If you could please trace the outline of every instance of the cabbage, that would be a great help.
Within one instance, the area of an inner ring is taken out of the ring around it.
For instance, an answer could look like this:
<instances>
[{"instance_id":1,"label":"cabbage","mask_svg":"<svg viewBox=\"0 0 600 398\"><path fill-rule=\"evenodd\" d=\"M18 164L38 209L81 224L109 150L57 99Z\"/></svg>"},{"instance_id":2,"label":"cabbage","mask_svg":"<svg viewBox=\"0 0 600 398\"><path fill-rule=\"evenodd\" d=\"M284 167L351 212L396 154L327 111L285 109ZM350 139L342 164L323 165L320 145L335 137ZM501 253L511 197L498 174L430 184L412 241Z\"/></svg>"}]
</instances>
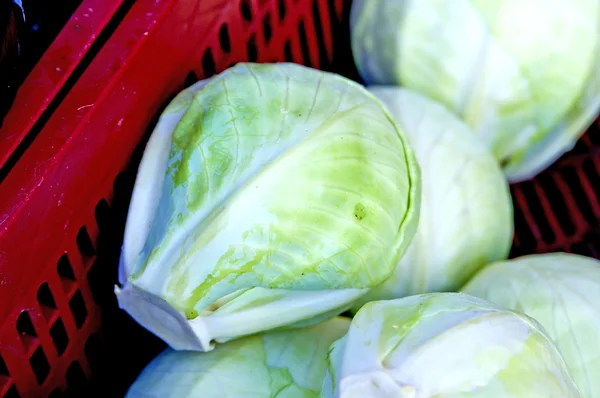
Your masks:
<instances>
[{"instance_id":1,"label":"cabbage","mask_svg":"<svg viewBox=\"0 0 600 398\"><path fill-rule=\"evenodd\" d=\"M402 299L367 303L354 317L347 335L333 344L328 360L328 371L323 388L323 397L359 398L418 397L445 397L449 398L468 397L554 397L559 398L580 397L579 392L559 351L540 325L533 318L500 307L485 300L458 293L433 293L407 297Z\"/></svg>"},{"instance_id":2,"label":"cabbage","mask_svg":"<svg viewBox=\"0 0 600 398\"><path fill-rule=\"evenodd\" d=\"M600 39L600 2L591 0L354 0L351 12L351 34L353 54L358 69L367 84L397 84L420 92L443 103L462 117L489 146L502 165L510 181L518 181L532 177L570 149L594 118L600 105Z\"/></svg>"},{"instance_id":3,"label":"cabbage","mask_svg":"<svg viewBox=\"0 0 600 398\"><path fill-rule=\"evenodd\" d=\"M500 167L484 145L474 138L470 129L442 106L410 90L383 86L373 86L369 89L387 106L401 130L406 133L420 166L422 181L422 196L419 223L416 234L405 254L400 260L392 276L383 284L371 290L360 302L365 302L375 299L392 299L420 293L458 290L484 265L507 257L511 248L513 229L513 210L509 188Z\"/></svg>"},{"instance_id":4,"label":"cabbage","mask_svg":"<svg viewBox=\"0 0 600 398\"><path fill-rule=\"evenodd\" d=\"M348 331L349 319L339 317L309 328L274 332L242 338L222 345L212 352L176 351L167 349L150 363L142 372L127 392L126 398L137 398L156 397L165 398L226 397L262 398L267 397L290 398L318 398L326 370L326 356L330 345Z\"/></svg>"},{"instance_id":5,"label":"cabbage","mask_svg":"<svg viewBox=\"0 0 600 398\"><path fill-rule=\"evenodd\" d=\"M477 274L463 289L467 293L482 297L509 308L523 312L533 317L542 324L560 349L584 397L600 397L600 348L598 341L600 334L600 261L590 258L572 254L553 253L540 255L531 255L508 261L495 263Z\"/></svg>"},{"instance_id":6,"label":"cabbage","mask_svg":"<svg viewBox=\"0 0 600 398\"><path fill-rule=\"evenodd\" d=\"M120 265L120 286L115 289L120 305L138 322L178 350L212 350L214 343L285 326L303 326L326 319L347 310L357 298L389 277L416 231L420 193L419 169L411 149L380 102L359 85L342 77L293 64L239 64L207 81L203 81L182 92L164 111L148 143L138 173L128 215Z\"/></svg>"}]
</instances>

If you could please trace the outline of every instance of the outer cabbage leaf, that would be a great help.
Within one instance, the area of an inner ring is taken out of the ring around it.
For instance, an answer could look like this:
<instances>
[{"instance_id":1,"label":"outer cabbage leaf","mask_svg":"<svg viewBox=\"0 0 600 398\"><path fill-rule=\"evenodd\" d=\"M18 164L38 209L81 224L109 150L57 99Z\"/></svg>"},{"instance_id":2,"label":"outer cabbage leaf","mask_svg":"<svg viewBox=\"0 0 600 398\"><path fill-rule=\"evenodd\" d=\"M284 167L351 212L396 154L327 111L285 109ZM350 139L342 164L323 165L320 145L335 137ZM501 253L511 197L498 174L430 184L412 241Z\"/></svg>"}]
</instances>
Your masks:
<instances>
[{"instance_id":1,"label":"outer cabbage leaf","mask_svg":"<svg viewBox=\"0 0 600 398\"><path fill-rule=\"evenodd\" d=\"M505 309L485 300L459 293L433 293L407 297L402 299L367 303L354 317L347 335L333 344L328 361L328 373L324 382L322 397L363 398L411 397L415 398L438 397L456 398L473 397L522 397L552 397L559 398L580 397L579 392L560 353L541 325L528 316Z\"/></svg>"},{"instance_id":2,"label":"outer cabbage leaf","mask_svg":"<svg viewBox=\"0 0 600 398\"><path fill-rule=\"evenodd\" d=\"M545 328L560 349L584 397L600 397L600 380L597 376L600 372L600 347L598 343L600 334L600 261L579 255L560 253L538 255L531 255L496 263L478 273L463 289L467 293L482 297L509 308L525 313L539 321Z\"/></svg>"},{"instance_id":3,"label":"outer cabbage leaf","mask_svg":"<svg viewBox=\"0 0 600 398\"><path fill-rule=\"evenodd\" d=\"M339 76L292 64L241 64L183 91L163 113L147 147L139 170L128 216L120 266L121 288L115 288L121 307L175 349L210 350L218 342L279 327L307 325L341 313L370 288L383 282L391 273L416 231L420 193L420 176L414 153L382 105L362 87Z\"/></svg>"},{"instance_id":4,"label":"outer cabbage leaf","mask_svg":"<svg viewBox=\"0 0 600 398\"><path fill-rule=\"evenodd\" d=\"M397 84L420 92L443 103L463 118L490 147L511 181L523 180L535 175L572 147L594 118L600 106L600 9L600 1L593 0L355 0L351 13L351 28L353 55L361 75L368 84Z\"/></svg>"},{"instance_id":5,"label":"outer cabbage leaf","mask_svg":"<svg viewBox=\"0 0 600 398\"><path fill-rule=\"evenodd\" d=\"M315 398L319 396L326 369L326 356L330 345L348 331L349 319L338 317L312 327L268 333L246 337L224 344L217 349L206 353L190 351L176 351L168 349L152 361L140 374L127 393L126 398L146 398L150 397L173 398L217 397L228 398Z\"/></svg>"},{"instance_id":6,"label":"outer cabbage leaf","mask_svg":"<svg viewBox=\"0 0 600 398\"><path fill-rule=\"evenodd\" d=\"M360 302L366 302L376 299L392 299L422 293L458 290L482 267L492 262L507 258L511 247L513 232L513 208L508 184L498 164L487 148L473 136L472 131L443 106L407 89L384 86L373 86L368 89L385 104L401 130L405 132L415 153L421 169L422 193L419 223L416 234L405 254L400 260L392 276L381 285L371 290Z\"/></svg>"}]
</instances>

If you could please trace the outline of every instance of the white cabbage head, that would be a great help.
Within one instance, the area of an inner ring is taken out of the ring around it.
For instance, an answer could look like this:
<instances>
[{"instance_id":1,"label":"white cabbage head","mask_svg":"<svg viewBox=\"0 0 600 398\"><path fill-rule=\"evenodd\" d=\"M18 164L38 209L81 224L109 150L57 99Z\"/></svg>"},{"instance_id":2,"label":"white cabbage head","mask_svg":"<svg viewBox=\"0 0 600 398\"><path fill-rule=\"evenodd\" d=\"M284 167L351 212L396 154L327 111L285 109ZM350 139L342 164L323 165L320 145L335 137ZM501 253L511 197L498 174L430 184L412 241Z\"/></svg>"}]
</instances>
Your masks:
<instances>
[{"instance_id":1,"label":"white cabbage head","mask_svg":"<svg viewBox=\"0 0 600 398\"><path fill-rule=\"evenodd\" d=\"M410 90L387 86L373 86L368 89L386 105L401 130L405 132L414 151L421 169L422 191L420 217L417 232L404 256L400 259L392 276L381 285L371 290L360 302L365 302L377 299L392 299L422 293L458 290L482 267L494 261L507 258L511 247L513 232L513 207L508 184L498 164L487 148L479 142L467 126L441 105Z\"/></svg>"},{"instance_id":2,"label":"white cabbage head","mask_svg":"<svg viewBox=\"0 0 600 398\"><path fill-rule=\"evenodd\" d=\"M443 397L447 398L480 397L529 398L533 397L562 398L580 397L580 393L569 372L568 368L555 345L538 322L523 314L514 312L482 299L458 293L431 293L394 300L369 302L353 318L348 334L333 344L329 356L328 373L324 381L322 397L359 398L422 398Z\"/></svg>"},{"instance_id":3,"label":"white cabbage head","mask_svg":"<svg viewBox=\"0 0 600 398\"><path fill-rule=\"evenodd\" d=\"M525 313L540 322L557 345L570 368L572 374L584 397L600 397L600 292L600 261L595 259L573 254L557 253L524 256L513 260L495 263L481 271L463 288L464 292L487 299L500 305Z\"/></svg>"},{"instance_id":4,"label":"white cabbage head","mask_svg":"<svg viewBox=\"0 0 600 398\"><path fill-rule=\"evenodd\" d=\"M347 332L350 321L346 318L338 317L311 327L266 333L242 338L227 343L210 352L179 351L168 349L153 360L141 373L126 394L126 398L146 398L150 397L173 398L221 397L226 398L262 398L266 397L289 398L318 398L326 371L326 357L331 343L340 338Z\"/></svg>"},{"instance_id":5,"label":"white cabbage head","mask_svg":"<svg viewBox=\"0 0 600 398\"><path fill-rule=\"evenodd\" d=\"M489 146L502 165L510 181L518 181L532 177L570 149L598 113L600 102L600 0L354 0L351 12L351 34L353 54L360 73L367 84L392 84L405 86L443 103L463 118Z\"/></svg>"},{"instance_id":6,"label":"white cabbage head","mask_svg":"<svg viewBox=\"0 0 600 398\"><path fill-rule=\"evenodd\" d=\"M420 194L420 173L414 154L384 107L363 87L343 77L292 64L241 64L181 92L163 113L149 141L140 166L128 215L120 265L120 287L115 288L119 303L139 323L166 341L173 349L206 351L212 349L214 343L284 326L300 326L320 321L345 311L358 298L389 277L416 231Z\"/></svg>"}]
</instances>

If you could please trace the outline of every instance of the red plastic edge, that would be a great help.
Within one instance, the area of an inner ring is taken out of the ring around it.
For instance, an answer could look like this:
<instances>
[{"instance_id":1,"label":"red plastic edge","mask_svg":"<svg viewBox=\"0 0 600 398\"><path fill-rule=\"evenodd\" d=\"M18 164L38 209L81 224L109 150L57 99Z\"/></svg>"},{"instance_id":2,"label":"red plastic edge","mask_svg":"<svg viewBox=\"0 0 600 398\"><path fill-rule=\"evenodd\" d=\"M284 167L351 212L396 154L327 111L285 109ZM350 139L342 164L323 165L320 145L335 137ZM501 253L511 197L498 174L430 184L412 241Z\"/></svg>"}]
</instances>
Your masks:
<instances>
[{"instance_id":1,"label":"red plastic edge","mask_svg":"<svg viewBox=\"0 0 600 398\"><path fill-rule=\"evenodd\" d=\"M8 159L32 128L50 103L55 97L121 4L124 0L85 0L78 8L20 87L10 111L5 118L3 126L0 130L0 168L4 166Z\"/></svg>"}]
</instances>

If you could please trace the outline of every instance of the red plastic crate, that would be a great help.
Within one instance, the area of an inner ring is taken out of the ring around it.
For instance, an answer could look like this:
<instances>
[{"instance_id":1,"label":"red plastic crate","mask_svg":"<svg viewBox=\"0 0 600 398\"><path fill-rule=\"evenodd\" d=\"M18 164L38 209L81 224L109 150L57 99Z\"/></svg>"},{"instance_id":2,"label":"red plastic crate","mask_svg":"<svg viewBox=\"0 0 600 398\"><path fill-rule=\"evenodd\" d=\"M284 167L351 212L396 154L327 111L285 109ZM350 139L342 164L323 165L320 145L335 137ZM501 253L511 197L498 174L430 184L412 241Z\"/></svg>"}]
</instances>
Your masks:
<instances>
[{"instance_id":1,"label":"red plastic crate","mask_svg":"<svg viewBox=\"0 0 600 398\"><path fill-rule=\"evenodd\" d=\"M287 60L338 72L357 79L349 50L348 19L351 0L113 0L85 0L20 89L0 134L0 285L0 397L77 396L91 396L90 379L94 389L108 388L102 396L120 396L142 368L164 345L118 309L112 290L116 281L118 257L128 203L143 145L161 110L176 93L199 78L215 74L240 61L270 62ZM600 226L600 129L596 123L573 151L535 179L512 186L516 231L513 255L562 250L598 256Z\"/></svg>"},{"instance_id":2,"label":"red plastic crate","mask_svg":"<svg viewBox=\"0 0 600 398\"><path fill-rule=\"evenodd\" d=\"M3 170L0 198L0 320L0 396L45 396L80 387L82 378L91 378L89 338L101 329L101 312L90 287L92 268L109 267L116 272L116 263L102 262L102 252L99 248L99 227L110 217L108 203L113 199L115 178L124 169L155 118L171 97L182 89L187 76L206 77L242 60L268 62L286 59L320 68L330 62L333 52L333 26L339 24L346 1L318 0L240 1L218 0L145 0L131 1L85 0L22 87L0 133ZM93 39L102 35L108 36L88 61L84 56ZM97 300L101 302L112 289L113 280L98 287ZM80 35L72 33L83 18L93 19ZM44 114L54 98L54 105Z\"/></svg>"},{"instance_id":3,"label":"red plastic crate","mask_svg":"<svg viewBox=\"0 0 600 398\"><path fill-rule=\"evenodd\" d=\"M589 128L585 135L580 139L574 149L562 157L553 165L533 179L516 184L511 187L515 210L515 237L511 257L532 253L543 253L561 251L576 253L600 259L600 119L597 119Z\"/></svg>"}]
</instances>

